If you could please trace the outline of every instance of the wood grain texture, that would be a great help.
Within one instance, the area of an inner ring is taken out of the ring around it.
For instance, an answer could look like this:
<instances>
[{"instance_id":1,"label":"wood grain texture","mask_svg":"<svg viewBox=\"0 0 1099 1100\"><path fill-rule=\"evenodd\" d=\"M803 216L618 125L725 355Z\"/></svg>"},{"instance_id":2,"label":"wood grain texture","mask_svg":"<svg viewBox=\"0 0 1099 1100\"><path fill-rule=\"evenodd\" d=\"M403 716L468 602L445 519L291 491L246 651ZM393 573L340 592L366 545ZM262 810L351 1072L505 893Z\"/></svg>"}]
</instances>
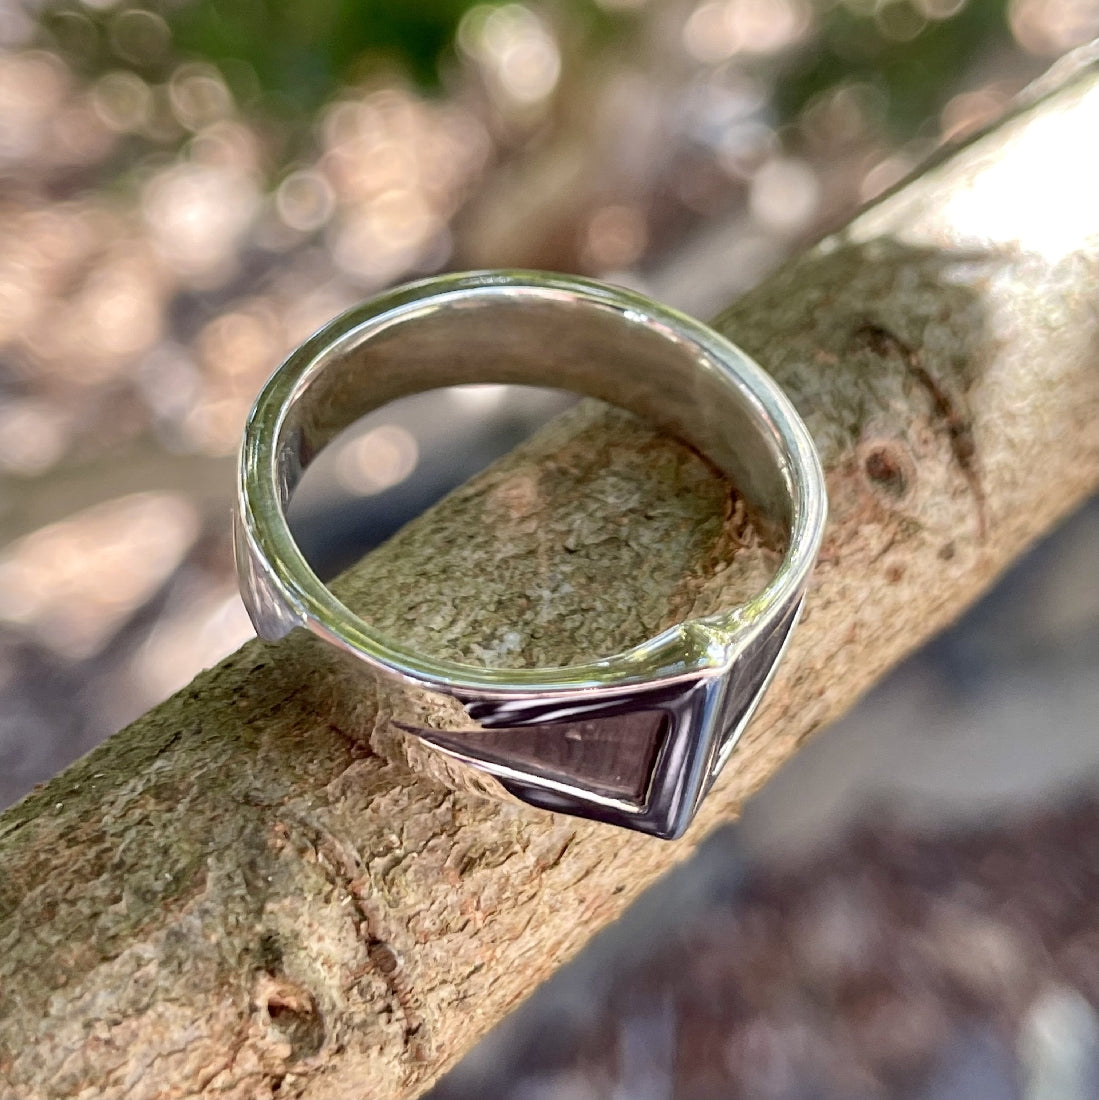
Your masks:
<instances>
[{"instance_id":1,"label":"wood grain texture","mask_svg":"<svg viewBox=\"0 0 1099 1100\"><path fill-rule=\"evenodd\" d=\"M722 314L717 324L776 375L806 419L824 457L832 519L805 615L777 682L686 840L673 844L451 792L405 767L406 741L387 724L384 697L330 661L324 646L298 632L274 647L251 643L0 817L0 1095L16 1097L402 1097L421 1092L509 1010L765 780L813 731L851 705L884 671L958 615L1041 533L1095 489L1099 468L1097 126L1099 78L1084 64L1012 120L930 169ZM500 663L557 663L626 646L680 617L736 602L769 567L729 487L695 453L616 412L586 404L436 507L354 568L340 584L343 597L379 625L438 653Z\"/></svg>"}]
</instances>

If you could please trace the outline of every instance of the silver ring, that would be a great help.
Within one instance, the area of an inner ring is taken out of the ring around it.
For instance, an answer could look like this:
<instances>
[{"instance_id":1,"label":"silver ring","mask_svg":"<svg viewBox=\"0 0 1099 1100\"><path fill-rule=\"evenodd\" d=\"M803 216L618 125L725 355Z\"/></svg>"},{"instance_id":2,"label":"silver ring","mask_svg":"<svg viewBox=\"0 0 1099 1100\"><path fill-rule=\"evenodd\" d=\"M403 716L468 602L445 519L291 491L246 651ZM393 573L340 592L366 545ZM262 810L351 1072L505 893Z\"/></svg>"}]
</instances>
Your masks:
<instances>
[{"instance_id":1,"label":"silver ring","mask_svg":"<svg viewBox=\"0 0 1099 1100\"><path fill-rule=\"evenodd\" d=\"M675 839L686 829L772 678L800 610L827 516L822 468L807 428L777 384L742 351L703 324L635 293L584 279L533 272L489 271L439 277L398 288L338 316L294 351L265 384L246 423L240 459L236 522L237 567L244 600L259 636L272 641L303 625L369 669L399 704L399 724L452 763L475 770L480 786L534 805ZM290 533L285 508L307 464L337 433L368 412L409 393L469 382L522 383L574 390L622 406L694 445L725 472L758 513L785 531L785 554L771 582L745 606L678 624L640 645L609 657L560 668L486 668L433 658L375 630L336 599L308 565Z\"/></svg>"}]
</instances>

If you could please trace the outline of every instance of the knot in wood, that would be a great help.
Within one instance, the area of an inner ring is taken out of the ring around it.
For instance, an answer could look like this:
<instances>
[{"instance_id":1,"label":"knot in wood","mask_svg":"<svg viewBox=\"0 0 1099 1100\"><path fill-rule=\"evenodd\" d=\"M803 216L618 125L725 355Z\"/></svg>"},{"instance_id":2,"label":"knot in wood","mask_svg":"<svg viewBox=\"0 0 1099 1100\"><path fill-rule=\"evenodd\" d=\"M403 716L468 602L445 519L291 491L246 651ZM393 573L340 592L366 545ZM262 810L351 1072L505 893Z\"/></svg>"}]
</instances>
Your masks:
<instances>
[{"instance_id":1,"label":"knot in wood","mask_svg":"<svg viewBox=\"0 0 1099 1100\"><path fill-rule=\"evenodd\" d=\"M906 498L911 492L915 482L915 464L907 447L900 440L874 440L863 444L859 450L859 459L863 473L872 490L897 502Z\"/></svg>"}]
</instances>

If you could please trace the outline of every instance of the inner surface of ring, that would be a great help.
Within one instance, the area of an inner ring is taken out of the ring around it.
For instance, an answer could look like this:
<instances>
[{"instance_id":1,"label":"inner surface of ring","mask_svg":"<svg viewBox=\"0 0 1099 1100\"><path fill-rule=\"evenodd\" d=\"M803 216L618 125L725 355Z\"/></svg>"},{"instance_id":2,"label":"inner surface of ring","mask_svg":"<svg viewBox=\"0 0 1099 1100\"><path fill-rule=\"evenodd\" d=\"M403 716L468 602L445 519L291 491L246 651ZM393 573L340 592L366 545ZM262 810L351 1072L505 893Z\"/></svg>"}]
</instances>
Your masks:
<instances>
[{"instance_id":1,"label":"inner surface of ring","mask_svg":"<svg viewBox=\"0 0 1099 1100\"><path fill-rule=\"evenodd\" d=\"M334 436L365 414L403 396L433 388L474 382L511 383L553 386L600 398L642 416L655 426L692 444L727 474L756 511L788 532L792 521L789 465L776 429L755 397L730 369L664 321L613 303L542 288L489 285L406 305L364 322L320 351L288 396L277 439L280 496L284 508L304 469Z\"/></svg>"}]
</instances>

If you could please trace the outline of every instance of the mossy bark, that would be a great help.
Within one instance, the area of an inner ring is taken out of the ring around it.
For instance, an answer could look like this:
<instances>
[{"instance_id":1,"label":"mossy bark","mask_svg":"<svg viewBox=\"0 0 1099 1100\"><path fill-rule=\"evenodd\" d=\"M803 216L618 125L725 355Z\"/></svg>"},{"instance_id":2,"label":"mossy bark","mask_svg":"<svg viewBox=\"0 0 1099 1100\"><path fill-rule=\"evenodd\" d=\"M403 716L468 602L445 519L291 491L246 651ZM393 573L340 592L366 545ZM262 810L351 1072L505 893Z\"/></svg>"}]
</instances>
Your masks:
<instances>
[{"instance_id":1,"label":"mossy bark","mask_svg":"<svg viewBox=\"0 0 1099 1100\"><path fill-rule=\"evenodd\" d=\"M387 726L384 702L301 631L277 645L249 644L0 817L0 1092L5 1096L401 1097L420 1093L511 1008L757 788L813 731L849 706L890 666L957 616L1040 534L1094 490L1099 476L1097 125L1099 77L1084 64L1010 120L912 181L723 313L717 324L779 378L810 426L827 470L832 516L805 614L778 679L686 840L674 844L452 792L408 769L403 738ZM620 648L681 617L738 601L768 566L767 552L748 537L732 488L692 451L611 410L586 404L456 493L355 567L341 582L342 596L384 628L439 653L553 664Z\"/></svg>"}]
</instances>

